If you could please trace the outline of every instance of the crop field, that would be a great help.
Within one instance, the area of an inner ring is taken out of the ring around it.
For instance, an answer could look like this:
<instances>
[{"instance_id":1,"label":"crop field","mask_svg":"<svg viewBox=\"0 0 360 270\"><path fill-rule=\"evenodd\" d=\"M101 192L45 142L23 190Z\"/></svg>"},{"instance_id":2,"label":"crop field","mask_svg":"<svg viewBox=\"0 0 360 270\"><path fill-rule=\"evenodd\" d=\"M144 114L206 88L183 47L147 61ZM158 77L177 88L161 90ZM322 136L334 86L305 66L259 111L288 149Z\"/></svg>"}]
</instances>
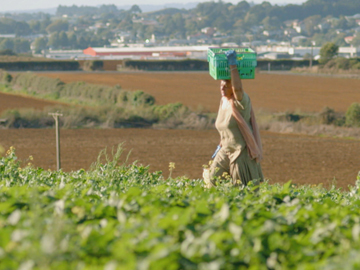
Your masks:
<instances>
[{"instance_id":1,"label":"crop field","mask_svg":"<svg viewBox=\"0 0 360 270\"><path fill-rule=\"evenodd\" d=\"M360 79L338 78L294 75L266 74L258 73L254 80L243 80L244 88L251 98L255 108L275 112L294 111L299 110L303 112L319 112L326 106L334 109L340 112L345 112L348 107L355 101L360 102ZM194 72L190 73L182 72L137 72L129 73L107 72L92 73L76 72L65 72L63 73L38 73L42 76L48 76L54 78L60 78L63 82L82 81L97 84L114 85L119 84L123 89L134 90L142 90L154 96L158 104L164 104L180 102L194 109L201 107L212 112L217 112L219 104L220 95L219 90L219 82L210 77L209 73L203 72Z\"/></svg>"},{"instance_id":2,"label":"crop field","mask_svg":"<svg viewBox=\"0 0 360 270\"><path fill-rule=\"evenodd\" d=\"M166 178L169 174L169 163L174 161L175 165L173 176L186 176L192 179L201 178L202 170L202 165L207 164L219 141L219 136L216 130L164 130L142 129L72 129L61 131L61 142L62 166L65 171L77 170L81 168L88 169L95 160L99 152L106 147L109 149L125 141L124 148L131 151L129 162L138 160L139 164L150 165L150 171L161 170ZM264 160L262 164L265 177L270 179L270 183L284 183L290 180L297 184L323 184L326 188L336 183L336 186L345 188L349 185L353 185L360 170L359 164L360 156L360 141L317 137L301 135L280 134L268 132L261 132L264 149ZM10 129L8 130L0 130L0 142L6 150L11 146L16 147L19 157L24 160L31 154L34 158L33 165L48 169L55 169L56 164L55 145L55 132L51 129Z\"/></svg>"},{"instance_id":3,"label":"crop field","mask_svg":"<svg viewBox=\"0 0 360 270\"><path fill-rule=\"evenodd\" d=\"M174 176L186 175L191 178L200 178L202 166L207 163L219 140L217 130L204 130L200 131L182 130L122 129L98 130L94 129L78 130L61 130L62 163L65 171L76 170L89 167L101 149L126 142L125 146L128 150L132 149L131 161L137 160L144 165L150 165L150 170L161 170L167 175L169 162L175 162ZM291 179L298 184L322 184L327 187L336 182L337 186L344 187L354 183L357 173L360 169L358 162L360 158L360 142L356 140L348 140L296 135L291 135L262 132L265 154L263 166L265 176L273 183L284 183ZM279 111L294 109L318 111L327 105L344 112L347 107L359 97L360 80L289 75L258 74L255 80L244 80L244 84L250 95L256 108ZM121 84L124 89L136 90L141 89L154 95L158 103L163 103L180 101L194 108L201 106L215 112L219 103L218 83L203 72L193 73L149 73L145 72L129 73L67 73L41 73L42 76L58 77L66 82L81 80L93 83L114 85ZM0 144L7 148L15 146L21 159L31 155L35 157L34 165L55 170L55 159L54 130L39 130L19 129L17 130L1 130ZM0 111L8 108L31 107L39 109L56 104L55 102L0 93ZM276 97L282 102L272 102ZM327 86L327 95L323 94ZM285 95L286 90L289 94Z\"/></svg>"},{"instance_id":4,"label":"crop field","mask_svg":"<svg viewBox=\"0 0 360 270\"><path fill-rule=\"evenodd\" d=\"M264 151L263 169L266 181L259 186L233 187L226 181L219 183L216 188L206 189L201 179L202 166L208 162L219 141L217 130L105 129L89 129L61 129L61 143L62 171L55 171L55 133L53 129L0 129L0 269L56 269L111 270L134 269L142 270L279 269L358 269L360 264L360 221L359 217L360 183L360 140L273 133L266 131L261 132ZM327 105L342 112L359 97L359 80L351 79L346 80L314 77L259 74L256 80L243 82L258 109L273 111L295 110L317 112ZM56 76L67 82L73 79L102 84L120 84L124 89L143 90L155 96L160 104L179 101L191 107L216 112L219 100L218 84L204 73L139 73L133 74L41 73L47 76ZM40 109L56 103L22 96L0 94L0 109L24 107Z\"/></svg>"},{"instance_id":5,"label":"crop field","mask_svg":"<svg viewBox=\"0 0 360 270\"><path fill-rule=\"evenodd\" d=\"M119 151L109 158L108 162L94 164L91 170L80 170L69 173L50 171L35 168L31 165L20 167L14 151L10 150L5 157L0 158L0 269L138 269L142 270L215 269L357 269L360 264L360 227L359 218L360 180L346 192L334 188L327 190L321 187L295 186L289 182L283 185L270 185L265 182L258 187L251 184L247 187L230 187L225 183L219 183L217 188L205 189L201 181L185 178L164 178L160 172L150 173L146 167L135 165L118 165Z\"/></svg>"}]
</instances>

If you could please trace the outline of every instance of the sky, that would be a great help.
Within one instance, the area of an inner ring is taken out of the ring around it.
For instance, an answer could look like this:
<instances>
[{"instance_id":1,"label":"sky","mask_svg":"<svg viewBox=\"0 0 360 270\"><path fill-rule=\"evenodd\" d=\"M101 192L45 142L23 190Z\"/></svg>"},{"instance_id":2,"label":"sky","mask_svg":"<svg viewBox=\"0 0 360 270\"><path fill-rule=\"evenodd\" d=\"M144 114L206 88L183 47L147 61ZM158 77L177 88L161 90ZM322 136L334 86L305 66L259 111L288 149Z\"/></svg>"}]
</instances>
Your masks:
<instances>
[{"instance_id":1,"label":"sky","mask_svg":"<svg viewBox=\"0 0 360 270\"><path fill-rule=\"evenodd\" d=\"M17 0L13 1L5 0L0 0L0 12L22 10L27 10L44 9L55 8L60 5L70 6L74 4L78 6L84 5L91 6L95 6L105 4L114 4L117 6L134 5L132 4L143 5L164 5L172 3L200 2L206 2L210 0L190 0L186 1L176 0L115 0L49 0ZM283 4L287 3L300 4L307 0L267 0L272 4ZM225 2L239 3L242 0L223 0ZM263 0L252 0L254 3L261 3ZM249 3L251 0L248 0Z\"/></svg>"}]
</instances>

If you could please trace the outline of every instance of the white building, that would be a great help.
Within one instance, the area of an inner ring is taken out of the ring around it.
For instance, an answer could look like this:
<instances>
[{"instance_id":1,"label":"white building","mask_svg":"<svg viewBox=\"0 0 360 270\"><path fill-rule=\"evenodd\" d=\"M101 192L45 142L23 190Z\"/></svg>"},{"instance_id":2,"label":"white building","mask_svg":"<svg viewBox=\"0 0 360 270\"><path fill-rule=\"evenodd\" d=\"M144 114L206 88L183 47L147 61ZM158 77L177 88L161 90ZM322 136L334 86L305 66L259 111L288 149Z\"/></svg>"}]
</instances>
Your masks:
<instances>
[{"instance_id":1,"label":"white building","mask_svg":"<svg viewBox=\"0 0 360 270\"><path fill-rule=\"evenodd\" d=\"M88 55L87 56L99 59L162 59L183 59L187 58L194 59L207 59L207 51L209 47L216 47L218 46L205 45L203 46L167 46L147 47L143 46L139 47L118 47L114 48L94 47L95 48L90 47L84 50L83 54Z\"/></svg>"},{"instance_id":2,"label":"white building","mask_svg":"<svg viewBox=\"0 0 360 270\"><path fill-rule=\"evenodd\" d=\"M307 54L315 56L320 55L320 51L321 47L309 47L281 46L259 46L255 48L255 49L257 53L268 56L264 53L273 53L269 56L277 54L289 54L290 56L294 56L303 57ZM360 52L360 46L359 48L353 47L339 47L338 54L339 56L346 57L356 57Z\"/></svg>"}]
</instances>

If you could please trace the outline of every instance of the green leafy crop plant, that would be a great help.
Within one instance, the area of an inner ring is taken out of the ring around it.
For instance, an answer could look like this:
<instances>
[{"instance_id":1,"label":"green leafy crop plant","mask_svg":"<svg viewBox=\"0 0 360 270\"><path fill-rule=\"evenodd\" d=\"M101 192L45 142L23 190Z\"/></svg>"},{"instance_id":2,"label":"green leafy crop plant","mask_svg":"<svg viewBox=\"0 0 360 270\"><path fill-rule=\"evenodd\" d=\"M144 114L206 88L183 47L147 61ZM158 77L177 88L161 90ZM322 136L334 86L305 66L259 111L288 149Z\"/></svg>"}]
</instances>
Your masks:
<instances>
[{"instance_id":1,"label":"green leafy crop plant","mask_svg":"<svg viewBox=\"0 0 360 270\"><path fill-rule=\"evenodd\" d=\"M150 172L149 167L133 164L120 163L121 148L111 157L102 156L88 171L82 169L74 172L50 171L28 165L24 167L18 160L13 149L0 159L0 269L205 269L340 269L357 269L360 265L360 208L360 178L347 192L334 188L328 190L318 186L297 186L290 183L270 185L266 182L261 184L259 190L251 184L245 188L235 188L224 183L215 188L205 189L201 179L194 180L183 177L165 180L161 172Z\"/></svg>"}]
</instances>

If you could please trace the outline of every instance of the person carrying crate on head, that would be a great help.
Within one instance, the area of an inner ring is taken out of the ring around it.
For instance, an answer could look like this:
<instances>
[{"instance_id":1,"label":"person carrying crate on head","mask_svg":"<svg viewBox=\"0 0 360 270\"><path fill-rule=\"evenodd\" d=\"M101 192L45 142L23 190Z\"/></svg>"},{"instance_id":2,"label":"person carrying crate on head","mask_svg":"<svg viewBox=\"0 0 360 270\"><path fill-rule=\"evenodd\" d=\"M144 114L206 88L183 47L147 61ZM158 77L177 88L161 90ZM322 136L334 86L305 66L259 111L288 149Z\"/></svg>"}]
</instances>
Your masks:
<instances>
[{"instance_id":1,"label":"person carrying crate on head","mask_svg":"<svg viewBox=\"0 0 360 270\"><path fill-rule=\"evenodd\" d=\"M216 186L215 178L222 178L227 174L231 176L233 185L247 185L249 181L253 181L256 185L264 179L260 163L262 156L262 149L259 131L249 96L244 91L237 66L237 56L235 50L227 50L225 53L229 67L231 79L221 80L220 85L221 98L220 105L215 125L220 135L220 144L213 156L214 159L209 169L205 169L203 173L203 177L207 187Z\"/></svg>"}]
</instances>

